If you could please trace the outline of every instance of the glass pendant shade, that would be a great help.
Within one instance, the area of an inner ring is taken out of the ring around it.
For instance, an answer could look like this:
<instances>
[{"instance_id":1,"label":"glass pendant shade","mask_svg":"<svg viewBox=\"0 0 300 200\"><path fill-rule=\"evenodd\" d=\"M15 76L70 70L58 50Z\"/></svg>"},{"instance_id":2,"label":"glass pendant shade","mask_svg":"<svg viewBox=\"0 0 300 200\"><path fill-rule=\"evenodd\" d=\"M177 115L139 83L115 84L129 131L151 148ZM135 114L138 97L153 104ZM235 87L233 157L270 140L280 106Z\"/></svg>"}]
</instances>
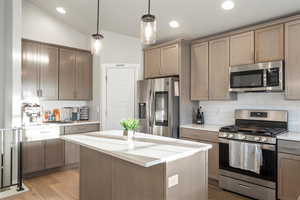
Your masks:
<instances>
[{"instance_id":1,"label":"glass pendant shade","mask_svg":"<svg viewBox=\"0 0 300 200\"><path fill-rule=\"evenodd\" d=\"M144 15L141 20L141 39L142 43L149 45L150 44L154 44L156 41L157 23L155 18L156 17L150 14L146 14L148 15Z\"/></svg>"},{"instance_id":2,"label":"glass pendant shade","mask_svg":"<svg viewBox=\"0 0 300 200\"><path fill-rule=\"evenodd\" d=\"M99 21L100 16L99 11L100 13L100 0L98 0L97 3L97 33L92 35L91 44L91 51L93 55L99 55L102 47L102 40L104 37L103 35L99 33L100 19Z\"/></svg>"},{"instance_id":3,"label":"glass pendant shade","mask_svg":"<svg viewBox=\"0 0 300 200\"><path fill-rule=\"evenodd\" d=\"M91 51L92 49L92 54L95 55L99 55L102 47L102 39L104 38L103 35L99 34L95 34L93 35L92 36L92 42L91 47L92 47Z\"/></svg>"}]
</instances>

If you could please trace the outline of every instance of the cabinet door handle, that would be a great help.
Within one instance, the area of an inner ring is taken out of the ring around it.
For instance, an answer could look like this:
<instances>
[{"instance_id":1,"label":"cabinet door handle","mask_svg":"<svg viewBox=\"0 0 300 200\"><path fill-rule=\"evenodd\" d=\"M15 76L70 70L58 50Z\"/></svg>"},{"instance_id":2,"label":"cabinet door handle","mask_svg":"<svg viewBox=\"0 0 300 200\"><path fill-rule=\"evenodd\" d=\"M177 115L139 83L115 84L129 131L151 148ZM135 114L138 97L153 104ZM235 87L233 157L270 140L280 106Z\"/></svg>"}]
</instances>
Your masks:
<instances>
[{"instance_id":1,"label":"cabinet door handle","mask_svg":"<svg viewBox=\"0 0 300 200\"><path fill-rule=\"evenodd\" d=\"M40 95L39 89L37 89L36 93L37 91L37 97L41 96Z\"/></svg>"},{"instance_id":2,"label":"cabinet door handle","mask_svg":"<svg viewBox=\"0 0 300 200\"><path fill-rule=\"evenodd\" d=\"M43 91L44 90L40 89L40 97L44 96L43 95Z\"/></svg>"},{"instance_id":3,"label":"cabinet door handle","mask_svg":"<svg viewBox=\"0 0 300 200\"><path fill-rule=\"evenodd\" d=\"M247 189L252 189L250 187L240 184L238 185L241 187Z\"/></svg>"}]
</instances>

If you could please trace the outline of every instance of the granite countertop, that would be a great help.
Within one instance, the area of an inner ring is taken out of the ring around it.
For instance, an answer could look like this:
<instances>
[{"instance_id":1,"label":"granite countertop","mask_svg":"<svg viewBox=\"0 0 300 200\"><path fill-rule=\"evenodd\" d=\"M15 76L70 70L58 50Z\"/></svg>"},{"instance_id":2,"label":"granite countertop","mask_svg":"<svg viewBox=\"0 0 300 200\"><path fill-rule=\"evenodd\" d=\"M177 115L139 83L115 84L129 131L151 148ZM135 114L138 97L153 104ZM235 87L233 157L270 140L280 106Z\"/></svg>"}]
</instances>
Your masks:
<instances>
[{"instance_id":1,"label":"granite countertop","mask_svg":"<svg viewBox=\"0 0 300 200\"><path fill-rule=\"evenodd\" d=\"M296 141L300 142L300 132L287 132L287 133L277 136L277 139L281 140Z\"/></svg>"},{"instance_id":2,"label":"granite countertop","mask_svg":"<svg viewBox=\"0 0 300 200\"><path fill-rule=\"evenodd\" d=\"M81 145L83 146L117 158L136 164L145 167L150 167L162 163L171 161L190 156L198 152L202 151L206 151L213 146L196 142L187 141L165 137L150 135L148 134L136 133L134 139L128 142L123 136L123 131L119 130L114 131L107 131L97 132L75 135L71 135L61 136L61 138L69 142Z\"/></svg>"},{"instance_id":3,"label":"granite countertop","mask_svg":"<svg viewBox=\"0 0 300 200\"><path fill-rule=\"evenodd\" d=\"M226 125L218 125L206 124L202 125L194 124L190 124L186 125L181 125L180 128L185 128L192 129L203 130L215 132L219 132L220 128L224 126L228 126Z\"/></svg>"}]
</instances>

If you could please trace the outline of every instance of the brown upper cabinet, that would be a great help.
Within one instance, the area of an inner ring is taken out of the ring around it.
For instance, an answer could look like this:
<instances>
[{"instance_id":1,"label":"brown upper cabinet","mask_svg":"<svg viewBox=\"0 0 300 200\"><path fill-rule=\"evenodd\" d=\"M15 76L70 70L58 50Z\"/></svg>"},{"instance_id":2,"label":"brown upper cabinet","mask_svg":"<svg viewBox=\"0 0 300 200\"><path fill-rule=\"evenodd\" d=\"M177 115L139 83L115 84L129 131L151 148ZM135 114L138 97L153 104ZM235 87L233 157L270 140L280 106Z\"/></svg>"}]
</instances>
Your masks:
<instances>
[{"instance_id":1,"label":"brown upper cabinet","mask_svg":"<svg viewBox=\"0 0 300 200\"><path fill-rule=\"evenodd\" d=\"M230 40L227 36L226 38L216 39L218 40L213 40L209 42L209 99L212 100L231 100L236 99L236 94L234 93L230 93L229 90L229 69L230 65L229 61L230 47L229 48L230 42L229 43Z\"/></svg>"},{"instance_id":2,"label":"brown upper cabinet","mask_svg":"<svg viewBox=\"0 0 300 200\"><path fill-rule=\"evenodd\" d=\"M60 50L59 83L60 83L59 92L59 100L92 100L92 57L89 52L73 50L74 49L61 48Z\"/></svg>"},{"instance_id":3,"label":"brown upper cabinet","mask_svg":"<svg viewBox=\"0 0 300 200\"><path fill-rule=\"evenodd\" d=\"M69 48L64 48L60 46L53 45L27 40L22 40L22 93L23 99L34 98L38 98L44 100L92 100L92 57L91 52Z\"/></svg>"},{"instance_id":4,"label":"brown upper cabinet","mask_svg":"<svg viewBox=\"0 0 300 200\"><path fill-rule=\"evenodd\" d=\"M296 21L294 21L286 24L285 27L285 53L286 51L285 58L285 71L286 88L285 90L286 94L286 98L292 100L299 100L300 98L300 83L299 79L300 75L300 53L299 55L300 49L300 20Z\"/></svg>"},{"instance_id":5,"label":"brown upper cabinet","mask_svg":"<svg viewBox=\"0 0 300 200\"><path fill-rule=\"evenodd\" d=\"M255 59L256 63L263 62L282 60L284 59L284 29L283 24L279 24L281 25L277 25L261 29L256 30L255 33Z\"/></svg>"},{"instance_id":6,"label":"brown upper cabinet","mask_svg":"<svg viewBox=\"0 0 300 200\"><path fill-rule=\"evenodd\" d=\"M59 99L66 100L70 100L75 99L75 81L76 73L75 75L76 58L76 54L74 50L68 49L60 49L60 57L59 76L59 85L60 83L59 92Z\"/></svg>"},{"instance_id":7,"label":"brown upper cabinet","mask_svg":"<svg viewBox=\"0 0 300 200\"><path fill-rule=\"evenodd\" d=\"M144 74L145 78L151 78L168 76L179 75L179 45L180 44L176 43L174 44L170 44L160 47L153 48L147 49L144 50L144 67L145 71Z\"/></svg>"},{"instance_id":8,"label":"brown upper cabinet","mask_svg":"<svg viewBox=\"0 0 300 200\"><path fill-rule=\"evenodd\" d=\"M254 62L254 33L255 32L252 31L248 32L236 35L230 37L230 66L234 66L246 64L253 64Z\"/></svg>"},{"instance_id":9,"label":"brown upper cabinet","mask_svg":"<svg viewBox=\"0 0 300 200\"><path fill-rule=\"evenodd\" d=\"M159 48L154 48L156 49L152 49L144 51L144 60L145 78L151 78L156 77L160 75L161 61L161 49Z\"/></svg>"},{"instance_id":10,"label":"brown upper cabinet","mask_svg":"<svg viewBox=\"0 0 300 200\"><path fill-rule=\"evenodd\" d=\"M76 54L76 99L81 100L91 100L92 98L92 55L88 52L81 51L77 51Z\"/></svg>"},{"instance_id":11,"label":"brown upper cabinet","mask_svg":"<svg viewBox=\"0 0 300 200\"><path fill-rule=\"evenodd\" d=\"M205 43L195 44L191 46L191 99L194 100L208 100L209 98L209 83L208 79L209 75L208 70L209 72L209 61L208 63L209 57L209 46L208 42L203 42Z\"/></svg>"},{"instance_id":12,"label":"brown upper cabinet","mask_svg":"<svg viewBox=\"0 0 300 200\"><path fill-rule=\"evenodd\" d=\"M58 100L58 77L59 49L55 46L43 44L35 42L24 40L22 42L22 95L24 99L33 97L42 99L47 100Z\"/></svg>"},{"instance_id":13,"label":"brown upper cabinet","mask_svg":"<svg viewBox=\"0 0 300 200\"><path fill-rule=\"evenodd\" d=\"M164 76L173 75L178 75L179 73L179 53L178 44L173 44L175 45L165 46L167 47L162 47L161 52L161 67L160 74Z\"/></svg>"}]
</instances>

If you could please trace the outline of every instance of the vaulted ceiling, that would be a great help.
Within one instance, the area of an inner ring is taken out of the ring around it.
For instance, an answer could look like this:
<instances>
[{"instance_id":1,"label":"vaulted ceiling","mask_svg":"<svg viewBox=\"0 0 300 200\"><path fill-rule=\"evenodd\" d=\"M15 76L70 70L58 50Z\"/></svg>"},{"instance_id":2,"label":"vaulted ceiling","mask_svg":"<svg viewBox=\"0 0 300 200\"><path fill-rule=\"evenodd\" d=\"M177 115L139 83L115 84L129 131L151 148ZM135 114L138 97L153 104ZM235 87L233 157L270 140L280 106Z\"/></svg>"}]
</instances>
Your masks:
<instances>
[{"instance_id":1,"label":"vaulted ceiling","mask_svg":"<svg viewBox=\"0 0 300 200\"><path fill-rule=\"evenodd\" d=\"M158 39L161 40L173 39L179 37L194 38L212 34L274 18L281 16L286 15L300 11L300 0L234 0L235 6L234 10L226 11L221 9L222 0L152 0L152 13L157 16L158 24ZM101 8L101 26L103 29L135 37L139 37L140 17L147 11L147 0L100 0ZM45 10L49 13L56 16L63 21L84 33L90 34L96 31L96 10L97 0L28 0L37 6ZM169 28L168 22L172 20L176 20L181 24L180 28L176 29ZM61 15L56 12L55 8L59 6L64 7L67 11L66 15Z\"/></svg>"}]
</instances>

